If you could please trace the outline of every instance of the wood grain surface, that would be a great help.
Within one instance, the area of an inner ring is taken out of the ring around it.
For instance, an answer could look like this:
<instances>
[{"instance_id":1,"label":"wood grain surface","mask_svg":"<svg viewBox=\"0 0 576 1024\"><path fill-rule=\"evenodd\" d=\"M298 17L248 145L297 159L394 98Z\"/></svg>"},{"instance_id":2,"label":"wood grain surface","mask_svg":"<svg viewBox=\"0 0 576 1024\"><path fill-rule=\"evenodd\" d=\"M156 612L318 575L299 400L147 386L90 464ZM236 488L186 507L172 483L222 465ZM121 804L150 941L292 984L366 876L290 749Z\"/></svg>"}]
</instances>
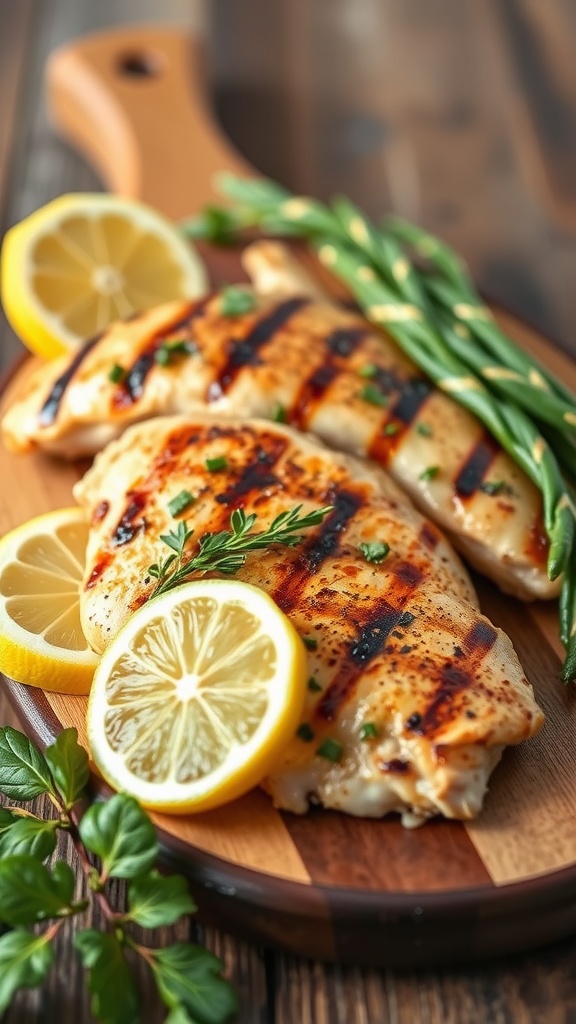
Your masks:
<instances>
[{"instance_id":1,"label":"wood grain surface","mask_svg":"<svg viewBox=\"0 0 576 1024\"><path fill-rule=\"evenodd\" d=\"M219 104L235 111L235 129L247 157L254 160L256 138L260 166L266 171L289 145L294 161L272 171L321 192L341 187L372 182L372 195L387 189L381 205L392 205L444 234L467 255L480 282L507 305L523 313L570 350L576 328L576 308L573 298L576 234L567 214L576 201L573 168L566 147L574 136L574 8L570 0L487 0L482 4L432 0L424 6L416 0L395 0L353 5L362 11L348 30L365 42L363 58L353 63L348 52L346 66L334 48L351 6L340 0L307 6L299 0L284 6L290 32L281 30L289 51L288 74L283 90L258 78L261 50L267 53L270 74L281 66L272 29L251 0L251 14L236 0L237 16L220 44ZM224 960L242 998L241 1024L313 1024L493 1024L569 1024L576 1021L575 941L566 941L541 951L473 968L420 973L342 969L269 954L205 927L202 937ZM42 104L42 71L48 52L61 42L92 29L138 19L190 23L191 5L185 0L99 0L98 4L79 4L71 0L0 0L0 82L3 116L0 126L0 224L3 229L63 190L99 188L93 173L50 134ZM9 1024L41 1021L82 1024L91 1018L69 939L63 941L61 967L39 992L23 993L6 1016ZM235 35L239 53L243 23L260 28L260 48L244 49L251 88L242 90L235 63L222 57L224 41ZM385 135L401 149L391 160L393 189L375 159ZM9 364L19 347L4 321L0 321L0 361ZM279 96L299 138L288 138L276 118ZM145 1024L163 1019L147 988ZM212 0L210 14L220 19L227 4ZM381 108L393 93L395 121ZM302 30L309 32L312 17L315 36L302 48ZM377 30L365 13L365 7L379 14ZM532 48L523 43L526 24L531 28ZM314 87L311 101L296 79ZM2 702L1 719L8 721L11 711ZM545 636L555 627L540 622ZM318 38L327 40L321 53Z\"/></svg>"}]
</instances>

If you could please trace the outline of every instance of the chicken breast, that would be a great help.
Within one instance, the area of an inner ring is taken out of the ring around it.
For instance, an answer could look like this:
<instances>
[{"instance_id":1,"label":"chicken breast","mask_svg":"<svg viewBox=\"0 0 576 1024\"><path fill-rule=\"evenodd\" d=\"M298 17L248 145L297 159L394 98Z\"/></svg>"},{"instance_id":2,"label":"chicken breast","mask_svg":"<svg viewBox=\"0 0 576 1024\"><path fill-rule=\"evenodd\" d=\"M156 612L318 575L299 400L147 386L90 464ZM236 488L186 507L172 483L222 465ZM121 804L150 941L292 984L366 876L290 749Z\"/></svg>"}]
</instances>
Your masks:
<instances>
[{"instance_id":1,"label":"chicken breast","mask_svg":"<svg viewBox=\"0 0 576 1024\"><path fill-rule=\"evenodd\" d=\"M220 297L214 295L194 304L172 303L112 327L73 357L43 367L27 381L26 389L3 417L2 431L5 444L15 452L37 447L70 458L97 452L133 422L159 415L208 409L218 414L281 418L297 428L311 432L335 449L370 458L387 469L423 512L444 529L473 565L497 582L506 591L524 599L554 597L560 582L551 583L546 572L547 545L540 493L474 417L426 380L389 337L375 330L355 313L319 299L316 288L313 296L288 294L289 286L307 288L304 274L285 272L270 259L270 243L258 243L246 256L261 293L253 310L239 316L223 316Z\"/></svg>"},{"instance_id":2,"label":"chicken breast","mask_svg":"<svg viewBox=\"0 0 576 1024\"><path fill-rule=\"evenodd\" d=\"M379 816L398 810L409 825L438 813L466 819L479 812L490 772L505 745L518 743L538 731L543 719L508 638L479 613L467 573L436 527L421 516L382 469L328 450L312 439L273 423L196 416L185 418L161 418L131 428L101 454L75 490L76 499L88 510L91 526L81 610L84 632L96 650L102 651L132 612L150 596L154 585L147 568L169 553L159 536L175 525L167 504L184 489L197 499L184 515L195 532L190 551L203 533L224 530L235 507L258 514L257 528L266 528L279 513L302 503L304 512L330 504L333 508L320 526L309 529L297 548L275 547L249 555L237 576L266 590L289 616L300 634L317 642L309 654L309 672L316 685L308 690L303 725L265 785L278 806L301 814L312 801L356 815ZM391 548L381 564L370 563L359 545L381 540ZM326 738L341 744L342 756L333 763L317 752ZM375 736L362 739L362 726L368 723Z\"/></svg>"}]
</instances>

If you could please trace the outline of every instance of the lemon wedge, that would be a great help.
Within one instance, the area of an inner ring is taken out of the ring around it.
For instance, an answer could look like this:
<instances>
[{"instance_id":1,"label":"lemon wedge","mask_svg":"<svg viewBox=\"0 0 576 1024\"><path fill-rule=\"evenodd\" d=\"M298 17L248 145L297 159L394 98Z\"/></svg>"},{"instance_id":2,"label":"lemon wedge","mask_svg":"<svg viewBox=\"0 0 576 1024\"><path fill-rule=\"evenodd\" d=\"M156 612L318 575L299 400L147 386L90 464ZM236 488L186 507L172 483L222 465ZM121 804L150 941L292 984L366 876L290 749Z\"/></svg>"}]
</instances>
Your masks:
<instances>
[{"instance_id":1,"label":"lemon wedge","mask_svg":"<svg viewBox=\"0 0 576 1024\"><path fill-rule=\"evenodd\" d=\"M35 212L8 231L3 242L1 258L1 294L6 315L16 333L31 351L46 358L53 358L76 347L105 328L108 324L169 300L195 298L206 290L207 282L204 266L192 246L183 239L175 225L152 208L138 201L108 194L76 193L60 197Z\"/></svg>"},{"instance_id":2,"label":"lemon wedge","mask_svg":"<svg viewBox=\"0 0 576 1024\"><path fill-rule=\"evenodd\" d=\"M306 663L305 647L289 620L263 591L239 580L198 580L177 588L145 604L128 621L103 656L95 676L88 707L87 726L90 749L99 771L113 787L129 792L148 808L182 814L212 808L242 795L263 779L297 730L305 697Z\"/></svg>"},{"instance_id":3,"label":"lemon wedge","mask_svg":"<svg viewBox=\"0 0 576 1024\"><path fill-rule=\"evenodd\" d=\"M88 646L81 628L79 610L79 593L83 577L88 528L83 510L76 508L67 508L45 514L33 519L4 536L0 542L0 671L13 680L49 690L73 694L84 694L89 691L98 657Z\"/></svg>"}]
</instances>

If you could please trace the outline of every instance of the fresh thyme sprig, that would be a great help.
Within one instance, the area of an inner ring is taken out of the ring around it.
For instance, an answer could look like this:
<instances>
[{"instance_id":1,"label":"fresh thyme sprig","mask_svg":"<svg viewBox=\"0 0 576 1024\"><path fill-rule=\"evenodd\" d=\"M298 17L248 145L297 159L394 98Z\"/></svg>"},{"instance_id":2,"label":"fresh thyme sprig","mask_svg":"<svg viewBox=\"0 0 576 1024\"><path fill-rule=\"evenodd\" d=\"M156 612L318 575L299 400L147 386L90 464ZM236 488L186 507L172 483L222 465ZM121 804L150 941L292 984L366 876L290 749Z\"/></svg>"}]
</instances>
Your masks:
<instances>
[{"instance_id":1,"label":"fresh thyme sprig","mask_svg":"<svg viewBox=\"0 0 576 1024\"><path fill-rule=\"evenodd\" d=\"M243 180L226 173L218 176L217 186L235 205L224 208L213 207L181 226L185 234L218 242L229 241L245 228L258 228L262 234L294 236L308 239L324 264L347 285L369 320L388 331L413 361L443 390L478 417L542 492L545 526L549 541L548 574L552 580L562 574L561 638L568 651L563 673L565 681L576 677L576 508L563 473L570 466L569 478L576 475L576 448L572 448L576 423L576 399L566 386L504 335L476 293L460 258L447 245L403 221L391 220L379 229L346 199L336 199L329 206L307 197L297 197L269 180ZM411 260L412 252L425 261L424 269Z\"/></svg>"},{"instance_id":2,"label":"fresh thyme sprig","mask_svg":"<svg viewBox=\"0 0 576 1024\"><path fill-rule=\"evenodd\" d=\"M230 518L230 530L204 534L199 540L197 553L186 558L188 545L194 534L185 521L180 521L176 528L159 537L173 552L165 559L148 567L148 574L159 581L149 598L155 597L184 583L190 576L211 571L216 571L226 575L234 575L244 566L248 552L265 549L275 544L291 547L298 545L303 540L301 531L320 524L333 507L329 506L301 515L302 504L279 514L267 529L259 532L251 532L258 518L255 513L247 515L242 508L234 510Z\"/></svg>"},{"instance_id":3,"label":"fresh thyme sprig","mask_svg":"<svg viewBox=\"0 0 576 1024\"><path fill-rule=\"evenodd\" d=\"M10 727L0 727L0 795L25 803L46 794L54 811L50 818L41 818L23 807L0 805L0 922L11 929L0 936L0 1017L19 989L41 985L56 959L55 936L74 919L81 918L95 901L103 918L103 929L79 928L73 942L87 974L94 1018L104 1024L136 1024L142 1020L140 1002L130 961L141 957L149 967L161 999L167 1007L166 1021L182 1024L224 1024L239 1006L234 990L221 975L222 963L208 951L185 941L159 948L143 945L133 927L149 929L170 925L196 909L182 875L161 876L154 867L159 851L155 830L150 819L134 798L119 792L104 803L91 805L78 820L78 805L87 802L85 791L89 773L88 756L78 742L76 729L66 729L43 754L25 735ZM80 898L74 898L75 873L65 860L44 863L55 851L57 833L67 836L84 879ZM127 881L127 908L115 909L110 900L109 883L113 878Z\"/></svg>"}]
</instances>

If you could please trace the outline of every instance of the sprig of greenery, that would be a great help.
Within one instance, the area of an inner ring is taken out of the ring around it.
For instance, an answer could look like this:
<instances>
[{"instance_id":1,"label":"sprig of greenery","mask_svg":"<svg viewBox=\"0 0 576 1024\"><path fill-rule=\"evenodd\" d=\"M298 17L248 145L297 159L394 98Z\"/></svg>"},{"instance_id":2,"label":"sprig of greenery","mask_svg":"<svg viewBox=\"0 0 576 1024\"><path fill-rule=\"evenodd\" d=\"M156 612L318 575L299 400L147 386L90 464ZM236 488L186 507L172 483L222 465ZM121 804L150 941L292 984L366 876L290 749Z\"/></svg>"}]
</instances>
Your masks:
<instances>
[{"instance_id":1,"label":"sprig of greenery","mask_svg":"<svg viewBox=\"0 0 576 1024\"><path fill-rule=\"evenodd\" d=\"M166 1020L170 1024L222 1024L237 1010L237 995L221 974L223 964L200 946L180 942L162 949L143 946L131 932L132 925L151 929L172 924L196 910L185 879L178 875L163 877L153 867L159 852L154 826L134 798L118 793L105 803L89 806L78 824L75 806L85 799L89 760L73 729L64 730L44 754L25 735L9 727L0 727L0 794L25 803L44 793L55 808L55 817L45 820L18 806L0 807L0 922L12 929L0 937L0 1016L19 989L41 985L55 960L54 938L67 921L85 914L92 900L98 900L106 922L105 930L80 929L74 943L87 973L94 1017L103 1024L137 1024L141 1019L139 998L130 961L139 956L148 964L160 997L168 1009ZM71 867L61 859L48 866L43 862L54 852L58 830L68 835L76 850L85 879L83 896L74 899L76 879ZM128 880L127 910L114 910L106 891L110 878Z\"/></svg>"},{"instance_id":2,"label":"sprig of greenery","mask_svg":"<svg viewBox=\"0 0 576 1024\"><path fill-rule=\"evenodd\" d=\"M369 320L390 333L399 345L436 385L479 418L542 492L545 527L549 540L548 573L552 580L562 574L560 634L567 651L563 674L565 680L576 678L576 509L565 473L571 481L576 475L576 398L567 387L503 333L477 295L462 261L446 244L401 220L388 220L382 228L375 226L348 199L335 199L329 206L307 197L296 197L269 180L245 180L224 173L217 178L217 186L236 205L225 208L212 207L181 226L188 235L217 242L230 241L246 228L257 228L261 233L308 238L323 264L346 284Z\"/></svg>"},{"instance_id":3,"label":"sprig of greenery","mask_svg":"<svg viewBox=\"0 0 576 1024\"><path fill-rule=\"evenodd\" d=\"M235 509L230 516L230 530L204 534L199 540L197 553L186 558L188 545L195 532L183 521L179 521L176 528L159 538L174 552L165 559L148 567L148 574L159 581L150 597L155 597L184 583L191 575L214 571L231 576L241 569L249 552L265 549L275 544L291 547L298 545L303 538L302 531L320 524L333 507L329 506L301 515L302 504L279 514L267 529L259 532L251 532L257 520L256 514L246 515L243 509Z\"/></svg>"}]
</instances>

